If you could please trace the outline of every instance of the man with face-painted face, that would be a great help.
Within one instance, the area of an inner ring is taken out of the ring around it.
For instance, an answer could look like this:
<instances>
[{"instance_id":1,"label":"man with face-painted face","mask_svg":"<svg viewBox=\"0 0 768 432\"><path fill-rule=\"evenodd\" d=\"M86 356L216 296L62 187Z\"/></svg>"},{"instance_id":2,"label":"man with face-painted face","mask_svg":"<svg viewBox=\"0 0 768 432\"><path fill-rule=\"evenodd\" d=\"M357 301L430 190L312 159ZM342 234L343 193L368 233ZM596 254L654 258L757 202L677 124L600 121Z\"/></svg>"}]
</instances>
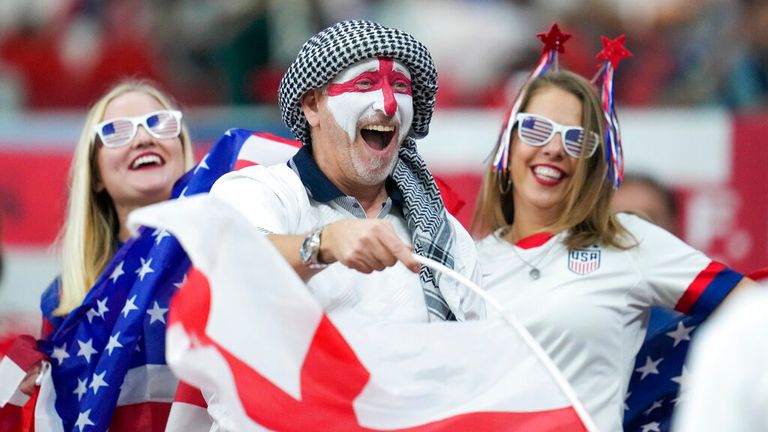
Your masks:
<instances>
[{"instance_id":1,"label":"man with face-painted face","mask_svg":"<svg viewBox=\"0 0 768 432\"><path fill-rule=\"evenodd\" d=\"M246 168L221 178L210 193L232 204L266 234L332 316L355 315L358 320L412 322L480 318L486 313L481 299L448 278L420 266L411 256L414 252L440 262L479 282L476 253L470 236L444 208L433 178L416 150L415 139L427 135L437 89L436 74L429 50L407 33L367 21L345 21L323 30L306 42L281 81L279 93L283 120L304 145L287 164Z\"/></svg>"}]
</instances>

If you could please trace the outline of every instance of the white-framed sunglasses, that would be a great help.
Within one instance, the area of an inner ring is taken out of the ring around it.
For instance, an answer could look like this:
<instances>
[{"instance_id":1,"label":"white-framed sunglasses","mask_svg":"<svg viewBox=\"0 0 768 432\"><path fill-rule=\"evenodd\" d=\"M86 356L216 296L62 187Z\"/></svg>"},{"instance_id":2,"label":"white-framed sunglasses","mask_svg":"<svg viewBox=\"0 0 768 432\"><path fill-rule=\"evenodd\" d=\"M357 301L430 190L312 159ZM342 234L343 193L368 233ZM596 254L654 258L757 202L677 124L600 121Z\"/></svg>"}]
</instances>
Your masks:
<instances>
[{"instance_id":1,"label":"white-framed sunglasses","mask_svg":"<svg viewBox=\"0 0 768 432\"><path fill-rule=\"evenodd\" d=\"M589 139L585 139L585 131L583 127L569 126L564 126L546 117L528 113L518 113L516 117L517 129L519 138L526 144L536 147L541 147L545 145L559 132L562 138L561 142L566 153L573 158L579 158L582 153L582 148L585 148L583 153L585 157L591 157L596 151L599 145L600 139L599 135L595 132L590 132Z\"/></svg>"},{"instance_id":2,"label":"white-framed sunglasses","mask_svg":"<svg viewBox=\"0 0 768 432\"><path fill-rule=\"evenodd\" d=\"M140 124L152 136L158 139L166 139L178 137L181 131L181 126L182 112L175 110L161 110L146 114L141 116L116 118L105 121L95 125L94 131L99 137L103 145L110 148L120 147L129 143L135 136Z\"/></svg>"}]
</instances>

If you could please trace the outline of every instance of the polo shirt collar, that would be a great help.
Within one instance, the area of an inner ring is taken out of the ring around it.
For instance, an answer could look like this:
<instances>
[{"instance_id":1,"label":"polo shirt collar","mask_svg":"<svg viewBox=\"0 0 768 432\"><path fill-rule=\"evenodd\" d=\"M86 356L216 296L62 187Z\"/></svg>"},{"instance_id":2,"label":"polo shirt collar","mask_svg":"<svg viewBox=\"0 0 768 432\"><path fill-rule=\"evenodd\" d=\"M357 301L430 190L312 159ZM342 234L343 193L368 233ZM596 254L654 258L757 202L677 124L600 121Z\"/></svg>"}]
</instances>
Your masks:
<instances>
[{"instance_id":1,"label":"polo shirt collar","mask_svg":"<svg viewBox=\"0 0 768 432\"><path fill-rule=\"evenodd\" d=\"M298 175L303 185L313 199L319 202L328 202L346 195L335 186L320 169L313 157L311 144L302 146L294 156L289 160L288 164ZM402 205L403 198L402 193L392 178L388 176L385 186L389 197L394 205Z\"/></svg>"},{"instance_id":2,"label":"polo shirt collar","mask_svg":"<svg viewBox=\"0 0 768 432\"><path fill-rule=\"evenodd\" d=\"M328 202L334 199L345 196L327 177L319 168L312 155L312 149L311 145L303 145L288 163L299 176L305 188L313 199L319 202Z\"/></svg>"}]
</instances>

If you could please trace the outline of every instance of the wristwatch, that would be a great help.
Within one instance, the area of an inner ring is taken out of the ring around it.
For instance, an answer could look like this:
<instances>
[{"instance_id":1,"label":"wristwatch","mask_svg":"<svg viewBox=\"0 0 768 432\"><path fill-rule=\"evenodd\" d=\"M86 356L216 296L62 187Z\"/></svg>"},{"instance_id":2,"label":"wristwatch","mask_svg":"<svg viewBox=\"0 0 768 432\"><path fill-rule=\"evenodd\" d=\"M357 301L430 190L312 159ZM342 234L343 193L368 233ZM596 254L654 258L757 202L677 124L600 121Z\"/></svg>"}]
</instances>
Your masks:
<instances>
[{"instance_id":1,"label":"wristwatch","mask_svg":"<svg viewBox=\"0 0 768 432\"><path fill-rule=\"evenodd\" d=\"M319 269L327 267L327 264L319 263L319 258L321 238L323 227L321 227L309 233L303 241L299 253L301 260L305 266L311 269Z\"/></svg>"}]
</instances>

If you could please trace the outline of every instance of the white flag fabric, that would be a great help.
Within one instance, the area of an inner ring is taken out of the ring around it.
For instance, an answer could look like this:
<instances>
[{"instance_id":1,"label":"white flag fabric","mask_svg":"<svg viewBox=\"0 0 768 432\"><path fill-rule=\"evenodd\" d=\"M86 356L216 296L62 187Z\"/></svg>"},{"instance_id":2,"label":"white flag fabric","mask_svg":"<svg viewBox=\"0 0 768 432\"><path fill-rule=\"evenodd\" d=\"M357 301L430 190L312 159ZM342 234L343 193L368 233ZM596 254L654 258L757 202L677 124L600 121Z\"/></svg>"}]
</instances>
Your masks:
<instances>
[{"instance_id":1,"label":"white flag fabric","mask_svg":"<svg viewBox=\"0 0 768 432\"><path fill-rule=\"evenodd\" d=\"M231 430L439 431L446 430L527 431L564 431L595 430L568 385L551 369L512 326L501 320L356 326L353 317L334 323L270 242L231 207L206 195L199 197L147 207L131 214L128 224L161 227L175 234L194 264L186 283L172 300L166 339L166 360L179 378L215 395L209 402L209 411L222 429Z\"/></svg>"}]
</instances>

